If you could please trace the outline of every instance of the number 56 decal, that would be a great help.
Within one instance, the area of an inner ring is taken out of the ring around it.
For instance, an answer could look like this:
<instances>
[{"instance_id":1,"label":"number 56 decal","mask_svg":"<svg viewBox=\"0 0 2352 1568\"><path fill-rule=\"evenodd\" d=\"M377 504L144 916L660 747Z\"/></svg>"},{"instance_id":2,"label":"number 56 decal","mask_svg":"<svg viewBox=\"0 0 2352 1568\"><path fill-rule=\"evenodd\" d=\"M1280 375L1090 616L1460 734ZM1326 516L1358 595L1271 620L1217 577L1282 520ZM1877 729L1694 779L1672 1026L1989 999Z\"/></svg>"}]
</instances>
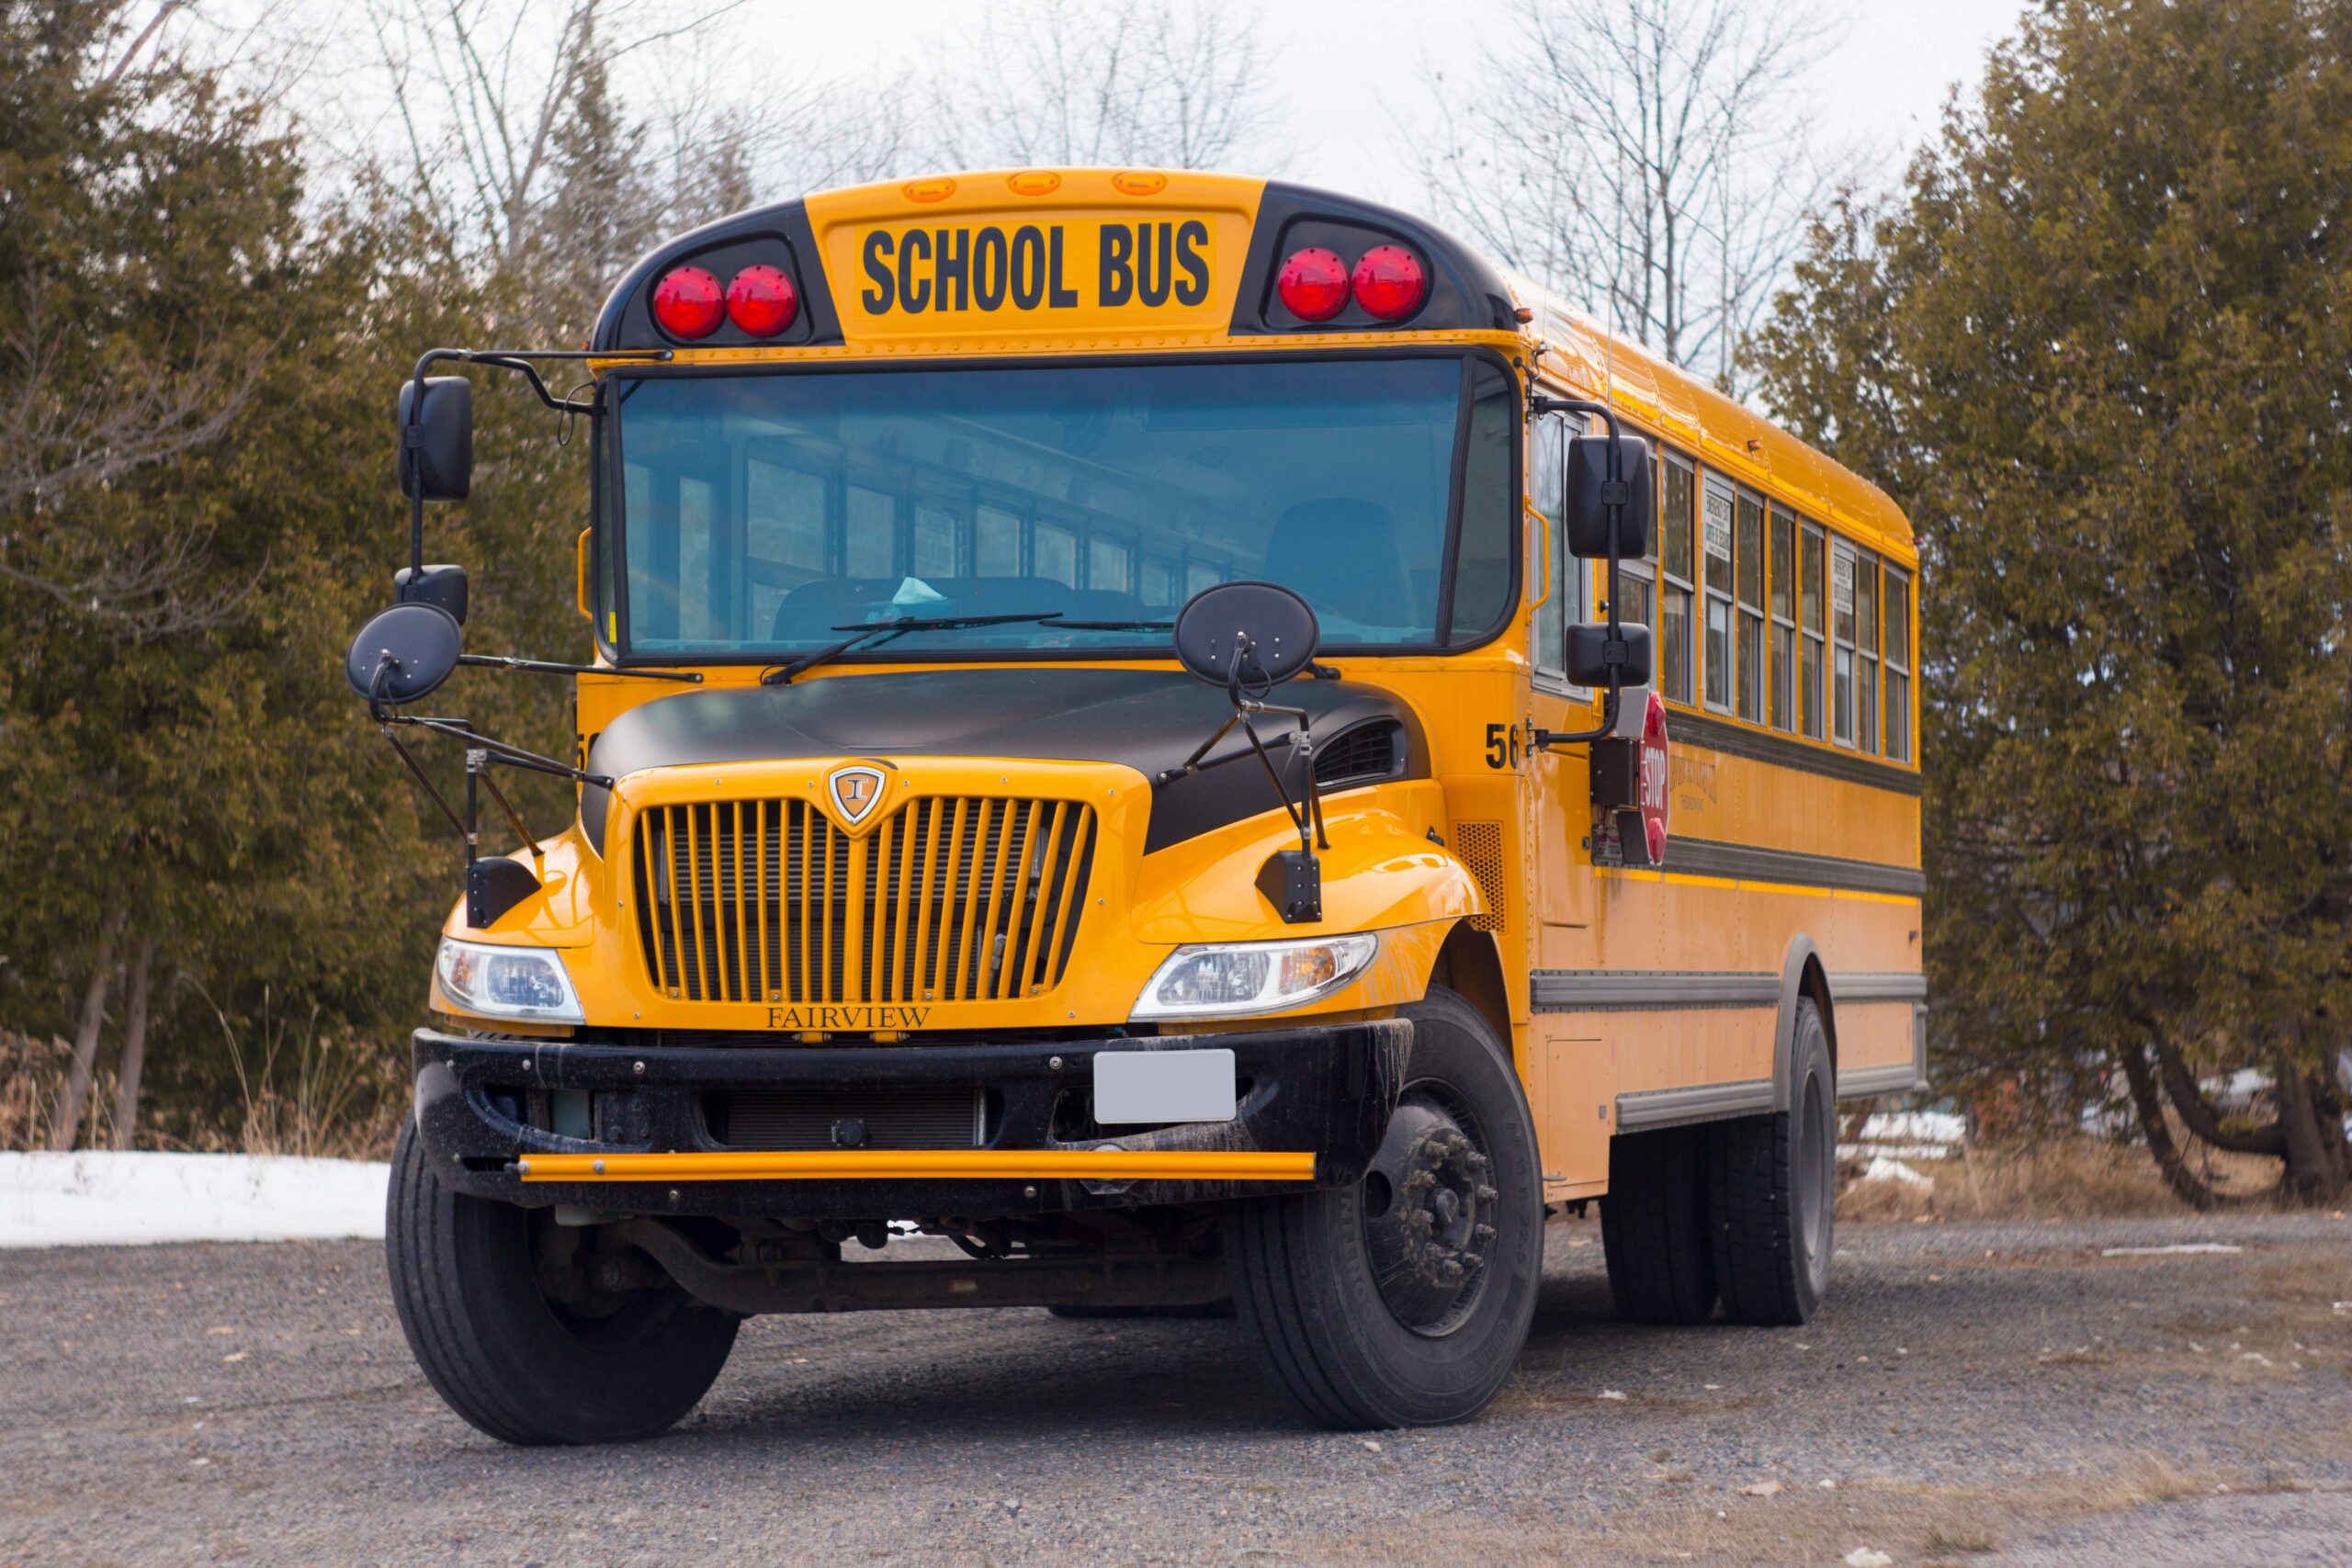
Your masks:
<instances>
[{"instance_id":1,"label":"number 56 decal","mask_svg":"<svg viewBox=\"0 0 2352 1568\"><path fill-rule=\"evenodd\" d=\"M1518 767L1521 755L1521 729L1518 724L1488 723L1485 729L1485 761L1489 769L1499 770Z\"/></svg>"}]
</instances>

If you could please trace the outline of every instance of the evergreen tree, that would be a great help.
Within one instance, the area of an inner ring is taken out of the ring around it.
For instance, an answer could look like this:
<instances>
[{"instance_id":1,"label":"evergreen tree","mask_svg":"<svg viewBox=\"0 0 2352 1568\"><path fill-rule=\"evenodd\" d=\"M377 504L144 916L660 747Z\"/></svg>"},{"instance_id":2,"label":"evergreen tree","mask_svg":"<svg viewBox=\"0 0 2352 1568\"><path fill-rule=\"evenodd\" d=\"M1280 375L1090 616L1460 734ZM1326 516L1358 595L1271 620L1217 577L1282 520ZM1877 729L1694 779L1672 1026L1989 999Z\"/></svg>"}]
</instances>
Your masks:
<instances>
[{"instance_id":1,"label":"evergreen tree","mask_svg":"<svg viewBox=\"0 0 2352 1568\"><path fill-rule=\"evenodd\" d=\"M1894 205L1826 221L1761 349L1769 392L1802 431L1889 485L1920 529L1927 637L1929 960L1939 1041L1966 1065L2062 1085L2104 1065L2120 1070L2154 1154L2178 1191L2201 1205L2218 1197L2172 1134L2176 1122L2212 1146L2278 1157L2295 1197L2338 1202L2352 1182L2336 1059L2352 1017L2352 814L2345 810L2352 747L2352 446L2344 392L2352 344L2352 17L2330 0L2053 0L1991 58L1978 103L1951 112ZM2199 1087L2211 1074L2250 1064L2272 1078L2271 1107L2258 1119L2226 1116Z\"/></svg>"}]
</instances>

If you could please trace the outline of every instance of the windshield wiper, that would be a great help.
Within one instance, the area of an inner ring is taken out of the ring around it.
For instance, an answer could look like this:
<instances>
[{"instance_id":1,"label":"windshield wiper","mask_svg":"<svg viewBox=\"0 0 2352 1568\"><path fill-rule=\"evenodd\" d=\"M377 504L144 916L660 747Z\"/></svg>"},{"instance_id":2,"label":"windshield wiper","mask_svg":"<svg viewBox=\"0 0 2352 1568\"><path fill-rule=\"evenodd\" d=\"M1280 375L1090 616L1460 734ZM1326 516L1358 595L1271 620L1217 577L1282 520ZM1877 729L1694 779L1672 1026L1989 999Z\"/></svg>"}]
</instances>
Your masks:
<instances>
[{"instance_id":1,"label":"windshield wiper","mask_svg":"<svg viewBox=\"0 0 2352 1568\"><path fill-rule=\"evenodd\" d=\"M830 628L837 631L854 630L856 635L802 655L787 662L763 671L762 685L787 684L799 674L864 645L887 641L914 632L957 630L1016 623L1057 621L1059 612L1037 614L1013 614L942 617L900 617L860 626L836 626Z\"/></svg>"},{"instance_id":2,"label":"windshield wiper","mask_svg":"<svg viewBox=\"0 0 2352 1568\"><path fill-rule=\"evenodd\" d=\"M1056 627L1093 631L1156 630L1172 630L1175 623L1171 620L1073 620L1055 617L1053 623Z\"/></svg>"}]
</instances>

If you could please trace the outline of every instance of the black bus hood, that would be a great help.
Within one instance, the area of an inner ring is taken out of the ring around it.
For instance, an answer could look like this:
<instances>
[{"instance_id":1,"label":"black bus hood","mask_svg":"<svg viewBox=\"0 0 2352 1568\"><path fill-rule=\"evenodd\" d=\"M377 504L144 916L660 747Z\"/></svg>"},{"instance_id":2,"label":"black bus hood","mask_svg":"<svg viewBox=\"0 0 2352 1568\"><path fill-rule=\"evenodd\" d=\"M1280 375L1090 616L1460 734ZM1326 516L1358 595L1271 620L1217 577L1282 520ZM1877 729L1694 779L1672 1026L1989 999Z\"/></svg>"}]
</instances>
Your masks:
<instances>
[{"instance_id":1,"label":"black bus hood","mask_svg":"<svg viewBox=\"0 0 2352 1568\"><path fill-rule=\"evenodd\" d=\"M685 693L644 703L617 716L590 745L586 771L616 778L660 767L823 758L942 756L1097 761L1132 766L1153 784L1147 853L1280 806L1273 786L1238 730L1219 743L1199 773L1160 783L1161 773L1180 766L1232 713L1226 694L1179 671L1039 666L831 676L791 684ZM1310 713L1317 750L1365 725L1395 724L1399 729L1392 777L1427 776L1428 752L1419 725L1407 704L1389 692L1359 681L1306 679L1285 684L1275 700ZM1266 716L1257 725L1295 800L1301 784L1299 760L1283 739L1295 728L1286 717ZM610 792L589 784L581 796L582 828L602 854Z\"/></svg>"}]
</instances>

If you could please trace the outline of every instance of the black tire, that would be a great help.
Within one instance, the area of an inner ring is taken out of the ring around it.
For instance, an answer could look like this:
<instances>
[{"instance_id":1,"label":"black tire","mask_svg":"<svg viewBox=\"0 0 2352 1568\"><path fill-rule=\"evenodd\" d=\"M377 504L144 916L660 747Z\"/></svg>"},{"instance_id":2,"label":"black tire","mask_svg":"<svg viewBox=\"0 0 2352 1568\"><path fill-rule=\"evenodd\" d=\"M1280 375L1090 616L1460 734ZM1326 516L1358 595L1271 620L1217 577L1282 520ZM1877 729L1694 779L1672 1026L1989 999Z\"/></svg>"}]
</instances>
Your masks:
<instances>
[{"instance_id":1,"label":"black tire","mask_svg":"<svg viewBox=\"0 0 2352 1568\"><path fill-rule=\"evenodd\" d=\"M1709 1216L1715 1278L1728 1322L1754 1325L1794 1325L1810 1321L1825 1297L1834 1245L1836 1130L1834 1074L1823 1019L1810 998L1797 1003L1788 1110L1714 1124L1709 1168Z\"/></svg>"},{"instance_id":2,"label":"black tire","mask_svg":"<svg viewBox=\"0 0 2352 1568\"><path fill-rule=\"evenodd\" d=\"M398 1138L388 1196L386 1250L393 1300L409 1346L429 1382L456 1414L488 1436L518 1446L633 1441L662 1433L695 1406L726 1363L740 1320L696 1302L676 1288L631 1291L583 1312L549 1302L535 1279L534 1249L552 1213L458 1194L435 1179L411 1119Z\"/></svg>"},{"instance_id":3,"label":"black tire","mask_svg":"<svg viewBox=\"0 0 2352 1568\"><path fill-rule=\"evenodd\" d=\"M1610 1285L1617 1314L1632 1322L1661 1325L1690 1325L1711 1318L1717 1295L1708 1216L1706 1169L1709 1156L1704 1128L1690 1127L1617 1134L1611 1141L1608 1194L1600 1203L1600 1226Z\"/></svg>"},{"instance_id":4,"label":"black tire","mask_svg":"<svg viewBox=\"0 0 2352 1568\"><path fill-rule=\"evenodd\" d=\"M1226 1251L1239 1325L1259 1362L1289 1404L1313 1422L1345 1430L1432 1425L1464 1420L1484 1408L1511 1374L1530 1328L1541 1271L1544 1214L1534 1127L1508 1051L1479 1012L1455 994L1440 989L1405 1011L1416 1026L1402 1100L1372 1170L1352 1186L1235 1203L1226 1227Z\"/></svg>"}]
</instances>

